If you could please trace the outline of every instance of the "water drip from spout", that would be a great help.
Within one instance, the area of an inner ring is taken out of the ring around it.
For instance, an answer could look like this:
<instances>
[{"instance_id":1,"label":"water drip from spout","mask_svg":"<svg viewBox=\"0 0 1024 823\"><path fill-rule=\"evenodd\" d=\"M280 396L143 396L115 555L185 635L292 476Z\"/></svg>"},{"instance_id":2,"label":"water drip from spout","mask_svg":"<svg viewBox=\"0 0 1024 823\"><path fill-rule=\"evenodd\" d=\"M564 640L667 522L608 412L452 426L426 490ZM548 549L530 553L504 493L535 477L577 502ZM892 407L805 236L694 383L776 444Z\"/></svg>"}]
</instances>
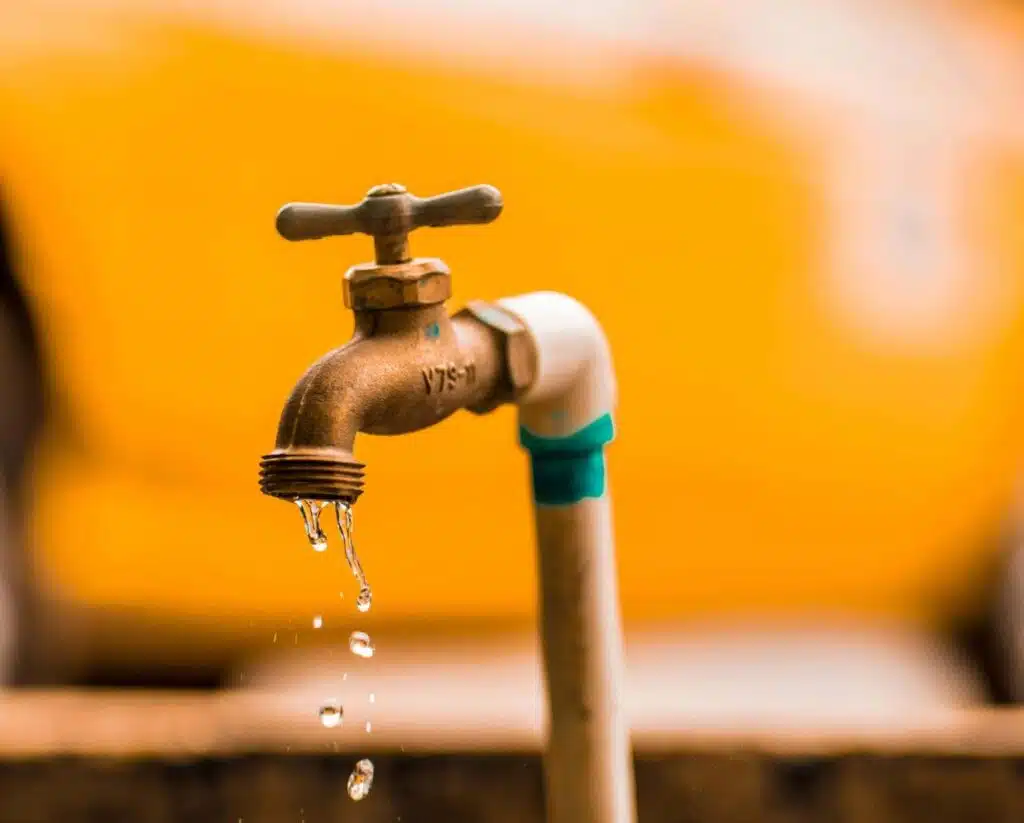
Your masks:
<instances>
[{"instance_id":1,"label":"water drip from spout","mask_svg":"<svg viewBox=\"0 0 1024 823\"><path fill-rule=\"evenodd\" d=\"M347 786L347 790L350 798L355 801L359 801L365 798L369 793L373 783L374 771L374 767L371 761L367 759L363 759L358 762L350 775Z\"/></svg>"},{"instance_id":2,"label":"water drip from spout","mask_svg":"<svg viewBox=\"0 0 1024 823\"><path fill-rule=\"evenodd\" d=\"M322 725L326 728L333 728L341 724L343 717L343 709L340 703L333 699L320 707L318 714Z\"/></svg>"},{"instance_id":3,"label":"water drip from spout","mask_svg":"<svg viewBox=\"0 0 1024 823\"><path fill-rule=\"evenodd\" d=\"M370 638L365 632L355 631L351 635L349 641L349 647L351 652L357 656L364 658L370 658L374 655L375 648Z\"/></svg>"},{"instance_id":4,"label":"water drip from spout","mask_svg":"<svg viewBox=\"0 0 1024 823\"><path fill-rule=\"evenodd\" d=\"M314 551L321 552L325 551L327 547L327 538L320 525L320 513L327 504L320 501L312 500L296 499L295 502L301 514L306 535Z\"/></svg>"},{"instance_id":5,"label":"water drip from spout","mask_svg":"<svg viewBox=\"0 0 1024 823\"><path fill-rule=\"evenodd\" d=\"M348 564L359 585L359 591L356 604L359 612L365 612L370 609L372 602L372 592L362 568L354 544L354 536L353 514L350 504L338 500L335 504L336 519L343 543Z\"/></svg>"}]
</instances>

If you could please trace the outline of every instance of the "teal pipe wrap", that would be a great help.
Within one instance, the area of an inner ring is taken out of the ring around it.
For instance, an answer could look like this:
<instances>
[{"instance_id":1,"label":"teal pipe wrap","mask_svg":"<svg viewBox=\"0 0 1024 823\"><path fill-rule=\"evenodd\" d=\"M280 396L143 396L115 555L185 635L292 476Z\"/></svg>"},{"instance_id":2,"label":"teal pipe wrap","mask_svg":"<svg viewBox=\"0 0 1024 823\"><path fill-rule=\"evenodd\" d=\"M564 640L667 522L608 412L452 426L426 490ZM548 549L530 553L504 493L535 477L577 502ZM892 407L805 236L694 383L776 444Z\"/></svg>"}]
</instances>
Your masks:
<instances>
[{"instance_id":1,"label":"teal pipe wrap","mask_svg":"<svg viewBox=\"0 0 1024 823\"><path fill-rule=\"evenodd\" d=\"M587 498L599 498L604 494L606 483L606 471L604 459L604 446L614 438L614 424L610 414L606 414L572 434L564 437L542 437L520 425L519 436L521 445L530 453L533 483L534 499L539 505L571 505Z\"/></svg>"}]
</instances>

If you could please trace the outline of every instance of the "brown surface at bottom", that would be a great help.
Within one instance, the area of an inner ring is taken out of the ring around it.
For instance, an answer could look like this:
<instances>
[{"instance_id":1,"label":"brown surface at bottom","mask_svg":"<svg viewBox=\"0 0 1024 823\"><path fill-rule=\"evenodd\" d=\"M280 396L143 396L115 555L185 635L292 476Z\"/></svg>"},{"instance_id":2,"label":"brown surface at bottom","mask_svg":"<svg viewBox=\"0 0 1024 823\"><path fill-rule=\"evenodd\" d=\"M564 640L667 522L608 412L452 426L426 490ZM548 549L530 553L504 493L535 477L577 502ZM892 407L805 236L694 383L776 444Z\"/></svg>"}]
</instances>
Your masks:
<instances>
[{"instance_id":1,"label":"brown surface at bottom","mask_svg":"<svg viewBox=\"0 0 1024 823\"><path fill-rule=\"evenodd\" d=\"M239 691L203 694L127 692L10 692L0 696L0 823L284 823L398 823L526 823L543 820L543 780L537 748L507 732L492 753L468 730L458 740L412 732L364 735L358 722L328 736L300 696L301 711L287 711L288 692ZM639 822L662 823L1014 823L1024 820L1024 711L978 710L937 715L930 724L833 730L802 727L690 729L665 727L636 735ZM353 804L345 792L351 766L364 755L376 763L375 787L367 800Z\"/></svg>"},{"instance_id":2,"label":"brown surface at bottom","mask_svg":"<svg viewBox=\"0 0 1024 823\"><path fill-rule=\"evenodd\" d=\"M75 823L87 821L157 823L186 820L190 823L253 823L362 821L366 823L525 823L542 820L543 794L540 761L536 756L376 756L375 786L369 798L357 804L347 798L345 786L352 760L349 756L254 755L177 761L81 759L10 761L0 763L0 822L5 823ZM657 758L639 758L637 765L640 823L808 823L976 822L1024 820L1024 772L1019 761L1008 759L847 755L806 759L779 758L749 753L721 754L683 753Z\"/></svg>"}]
</instances>

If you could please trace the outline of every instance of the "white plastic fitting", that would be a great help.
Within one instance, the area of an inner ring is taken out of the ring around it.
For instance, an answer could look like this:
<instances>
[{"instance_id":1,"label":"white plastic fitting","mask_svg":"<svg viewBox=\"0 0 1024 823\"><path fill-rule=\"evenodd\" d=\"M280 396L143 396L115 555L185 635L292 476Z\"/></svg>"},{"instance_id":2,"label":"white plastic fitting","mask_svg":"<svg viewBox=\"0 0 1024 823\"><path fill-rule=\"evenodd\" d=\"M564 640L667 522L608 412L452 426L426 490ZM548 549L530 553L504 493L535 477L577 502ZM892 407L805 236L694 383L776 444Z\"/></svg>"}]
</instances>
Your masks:
<instances>
[{"instance_id":1,"label":"white plastic fitting","mask_svg":"<svg viewBox=\"0 0 1024 823\"><path fill-rule=\"evenodd\" d=\"M611 510L603 451L613 432L612 412L616 401L616 384L608 342L595 317L579 302L559 293L541 292L503 299L498 304L521 320L534 340L538 355L537 374L531 387L519 400L520 439L532 456L535 522L538 547L540 624L548 705L548 721L545 766L547 816L549 823L634 823L636 816L632 753L624 700L624 655Z\"/></svg>"},{"instance_id":2,"label":"white plastic fitting","mask_svg":"<svg viewBox=\"0 0 1024 823\"><path fill-rule=\"evenodd\" d=\"M498 304L519 318L528 329L538 353L537 375L531 387L519 401L520 424L541 437L563 437L571 435L614 410L617 388L609 347L603 331L595 318L587 308L569 296L554 292L538 292L499 300Z\"/></svg>"}]
</instances>

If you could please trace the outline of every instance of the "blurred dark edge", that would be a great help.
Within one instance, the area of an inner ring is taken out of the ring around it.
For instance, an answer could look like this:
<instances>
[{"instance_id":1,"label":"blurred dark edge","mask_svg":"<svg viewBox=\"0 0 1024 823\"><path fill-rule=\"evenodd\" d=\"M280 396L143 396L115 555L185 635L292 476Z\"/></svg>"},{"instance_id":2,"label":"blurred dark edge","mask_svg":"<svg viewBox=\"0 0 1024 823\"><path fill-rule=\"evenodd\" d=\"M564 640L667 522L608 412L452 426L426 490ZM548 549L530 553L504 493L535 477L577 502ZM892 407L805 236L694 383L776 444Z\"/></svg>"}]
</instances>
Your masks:
<instances>
[{"instance_id":1,"label":"blurred dark edge","mask_svg":"<svg viewBox=\"0 0 1024 823\"><path fill-rule=\"evenodd\" d=\"M270 823L284 820L434 823L524 823L543 820L544 794L540 758L526 755L388 755L375 757L374 789L366 800L355 805L346 795L345 784L356 757L348 754L301 755L253 754L186 760L79 758L64 757L0 761L0 823L123 821L166 823L170 821ZM746 751L687 751L637 758L638 818L646 823L877 823L969 821L973 823L1014 823L1024 819L1024 763L1019 758L841 753L799 758Z\"/></svg>"},{"instance_id":2,"label":"blurred dark edge","mask_svg":"<svg viewBox=\"0 0 1024 823\"><path fill-rule=\"evenodd\" d=\"M948 633L977 668L987 689L989 701L995 705L1006 706L1024 703L1024 555L1019 516L1011 516L1003 528L992 536L985 556L992 558L963 608L953 615L947 627Z\"/></svg>"},{"instance_id":3,"label":"blurred dark edge","mask_svg":"<svg viewBox=\"0 0 1024 823\"><path fill-rule=\"evenodd\" d=\"M26 548L26 480L31 456L46 421L46 381L39 335L27 301L16 276L19 265L16 246L3 191L0 187L0 493L0 599L0 612L5 622L0 628L0 679L10 683L32 683L42 679L44 665L39 654L46 644L38 631L42 624L33 578L30 552Z\"/></svg>"}]
</instances>

